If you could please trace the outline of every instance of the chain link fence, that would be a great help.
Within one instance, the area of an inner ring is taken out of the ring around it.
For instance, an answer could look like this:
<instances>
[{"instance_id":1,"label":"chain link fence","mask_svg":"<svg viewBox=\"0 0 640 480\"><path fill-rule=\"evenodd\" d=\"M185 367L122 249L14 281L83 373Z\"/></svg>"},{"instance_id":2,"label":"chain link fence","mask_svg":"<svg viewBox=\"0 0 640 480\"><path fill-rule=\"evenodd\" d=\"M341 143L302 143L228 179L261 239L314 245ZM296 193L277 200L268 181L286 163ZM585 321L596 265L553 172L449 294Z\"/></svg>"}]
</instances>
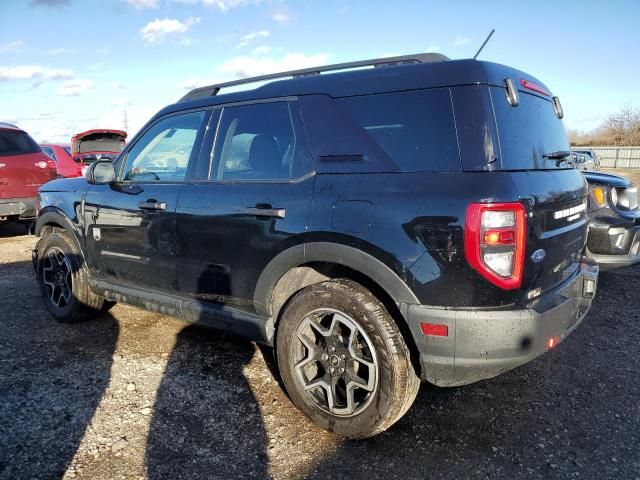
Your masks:
<instances>
[{"instance_id":1,"label":"chain link fence","mask_svg":"<svg viewBox=\"0 0 640 480\"><path fill-rule=\"evenodd\" d=\"M572 147L572 150L592 150L601 157L601 167L608 168L640 168L640 146L622 147L606 147Z\"/></svg>"}]
</instances>

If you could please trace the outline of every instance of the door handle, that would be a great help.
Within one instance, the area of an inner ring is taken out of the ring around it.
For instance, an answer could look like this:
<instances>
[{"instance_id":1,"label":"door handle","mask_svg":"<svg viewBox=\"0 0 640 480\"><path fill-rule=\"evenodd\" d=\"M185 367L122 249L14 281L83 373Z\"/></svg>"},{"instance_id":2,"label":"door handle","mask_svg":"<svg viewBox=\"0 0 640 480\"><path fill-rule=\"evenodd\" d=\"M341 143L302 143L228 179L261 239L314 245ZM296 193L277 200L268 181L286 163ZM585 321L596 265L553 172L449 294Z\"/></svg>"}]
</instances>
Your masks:
<instances>
[{"instance_id":1,"label":"door handle","mask_svg":"<svg viewBox=\"0 0 640 480\"><path fill-rule=\"evenodd\" d=\"M282 208L267 208L251 207L243 209L242 213L249 215L261 216L266 217L272 217L284 219L286 214L286 209Z\"/></svg>"},{"instance_id":2,"label":"door handle","mask_svg":"<svg viewBox=\"0 0 640 480\"><path fill-rule=\"evenodd\" d=\"M139 206L140 209L151 210L166 210L166 202L159 202L153 199L151 199L140 203Z\"/></svg>"}]
</instances>

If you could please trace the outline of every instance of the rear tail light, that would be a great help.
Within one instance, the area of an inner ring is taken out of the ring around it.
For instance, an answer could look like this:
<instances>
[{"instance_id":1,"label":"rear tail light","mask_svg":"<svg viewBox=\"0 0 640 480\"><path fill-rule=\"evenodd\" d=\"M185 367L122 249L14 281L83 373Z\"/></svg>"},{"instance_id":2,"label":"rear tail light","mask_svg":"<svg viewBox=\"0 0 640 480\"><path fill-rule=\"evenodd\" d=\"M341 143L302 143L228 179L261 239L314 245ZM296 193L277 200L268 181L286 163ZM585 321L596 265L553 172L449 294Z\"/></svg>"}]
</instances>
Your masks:
<instances>
[{"instance_id":1,"label":"rear tail light","mask_svg":"<svg viewBox=\"0 0 640 480\"><path fill-rule=\"evenodd\" d=\"M45 169L56 170L57 168L55 162L51 159L47 159L49 160L42 160L34 163L36 167L44 170Z\"/></svg>"},{"instance_id":2,"label":"rear tail light","mask_svg":"<svg viewBox=\"0 0 640 480\"><path fill-rule=\"evenodd\" d=\"M524 205L517 203L476 203L469 205L466 216L465 227L465 255L468 262L478 273L493 284L505 290L517 289L521 286L523 273L526 232L526 219Z\"/></svg>"}]
</instances>

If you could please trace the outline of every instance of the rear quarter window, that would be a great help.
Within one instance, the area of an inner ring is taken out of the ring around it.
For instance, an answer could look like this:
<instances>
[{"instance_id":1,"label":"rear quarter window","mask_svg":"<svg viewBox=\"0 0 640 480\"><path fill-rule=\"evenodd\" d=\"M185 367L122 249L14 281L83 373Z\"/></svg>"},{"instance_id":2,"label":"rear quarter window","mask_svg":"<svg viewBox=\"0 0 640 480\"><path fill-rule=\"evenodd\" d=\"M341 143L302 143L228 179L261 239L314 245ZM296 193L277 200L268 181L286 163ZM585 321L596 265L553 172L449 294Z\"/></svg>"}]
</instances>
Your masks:
<instances>
[{"instance_id":1,"label":"rear quarter window","mask_svg":"<svg viewBox=\"0 0 640 480\"><path fill-rule=\"evenodd\" d=\"M551 102L536 95L519 91L520 104L514 107L508 103L503 89L499 87L490 87L498 132L500 146L502 170L528 170L566 168L570 168L570 156L561 162L551 159L546 159L542 156L546 153L570 150L569 144L562 121L556 115Z\"/></svg>"},{"instance_id":2,"label":"rear quarter window","mask_svg":"<svg viewBox=\"0 0 640 480\"><path fill-rule=\"evenodd\" d=\"M40 152L41 150L38 144L25 132L0 131L0 156L21 155Z\"/></svg>"},{"instance_id":3,"label":"rear quarter window","mask_svg":"<svg viewBox=\"0 0 640 480\"><path fill-rule=\"evenodd\" d=\"M346 115L353 120L370 141L374 142L384 151L391 161L386 164L394 166L396 171L409 172L431 171L436 172L460 171L460 161L450 94L448 87L434 89L397 92L340 98L336 101Z\"/></svg>"}]
</instances>

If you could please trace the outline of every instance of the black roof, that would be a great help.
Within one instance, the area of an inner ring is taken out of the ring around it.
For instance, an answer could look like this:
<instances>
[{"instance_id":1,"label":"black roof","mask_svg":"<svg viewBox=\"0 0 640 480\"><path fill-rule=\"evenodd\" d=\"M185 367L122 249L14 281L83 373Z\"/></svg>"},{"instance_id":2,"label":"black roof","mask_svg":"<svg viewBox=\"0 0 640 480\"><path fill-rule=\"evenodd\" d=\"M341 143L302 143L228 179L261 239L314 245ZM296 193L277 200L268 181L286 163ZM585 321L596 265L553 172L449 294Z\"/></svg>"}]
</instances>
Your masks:
<instances>
[{"instance_id":1,"label":"black roof","mask_svg":"<svg viewBox=\"0 0 640 480\"><path fill-rule=\"evenodd\" d=\"M395 91L476 84L502 85L504 78L513 78L519 86L518 80L523 79L535 83L549 90L543 83L528 74L506 66L495 63L468 59L420 63L346 71L336 73L322 74L272 81L257 88L238 92L209 96L192 100L180 101L161 110L155 117L184 110L234 102L241 102L271 98L317 94L324 94L334 97L342 97ZM530 93L535 93L529 90L521 90Z\"/></svg>"}]
</instances>

